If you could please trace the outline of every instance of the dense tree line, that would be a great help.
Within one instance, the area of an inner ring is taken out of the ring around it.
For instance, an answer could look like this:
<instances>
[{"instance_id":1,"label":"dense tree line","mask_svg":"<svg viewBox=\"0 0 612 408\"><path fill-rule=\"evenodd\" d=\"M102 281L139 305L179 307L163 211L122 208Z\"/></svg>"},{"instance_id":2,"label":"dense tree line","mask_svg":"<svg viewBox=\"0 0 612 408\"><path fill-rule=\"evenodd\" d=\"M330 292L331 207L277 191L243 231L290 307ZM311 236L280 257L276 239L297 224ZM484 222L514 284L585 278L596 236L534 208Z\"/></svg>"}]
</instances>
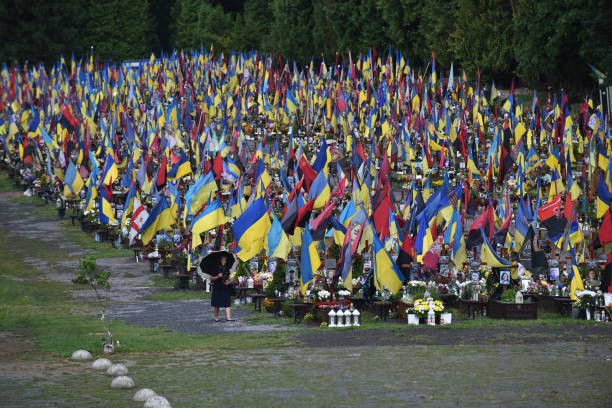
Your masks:
<instances>
[{"instance_id":1,"label":"dense tree line","mask_svg":"<svg viewBox=\"0 0 612 408\"><path fill-rule=\"evenodd\" d=\"M7 62L30 60L53 63L60 53L81 55L93 52L100 57L118 60L146 57L150 51L170 50L174 48L209 48L212 42L218 51L259 49L305 65L312 59L334 61L338 52L341 60L349 49L355 57L373 48L381 56L390 48L400 50L413 66L424 68L430 61L431 52L435 52L437 65L446 72L452 62L473 77L479 67L484 82L494 79L506 86L514 78L527 85L549 84L577 88L592 85L587 62L612 75L612 9L606 0L260 0L56 0L7 0L0 3L0 60Z\"/></svg>"}]
</instances>

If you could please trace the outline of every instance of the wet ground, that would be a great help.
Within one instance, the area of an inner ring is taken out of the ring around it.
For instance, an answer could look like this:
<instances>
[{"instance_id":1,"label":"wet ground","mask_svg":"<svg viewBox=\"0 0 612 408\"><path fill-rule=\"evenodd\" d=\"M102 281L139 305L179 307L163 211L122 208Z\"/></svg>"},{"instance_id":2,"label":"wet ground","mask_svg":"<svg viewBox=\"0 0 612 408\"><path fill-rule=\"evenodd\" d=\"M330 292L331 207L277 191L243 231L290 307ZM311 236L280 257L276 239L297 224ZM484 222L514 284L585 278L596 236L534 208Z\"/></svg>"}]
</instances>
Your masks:
<instances>
[{"instance_id":1,"label":"wet ground","mask_svg":"<svg viewBox=\"0 0 612 408\"><path fill-rule=\"evenodd\" d=\"M210 304L210 299L193 300L159 301L152 301L142 300L138 302L115 304L109 310L109 316L113 319L118 319L128 323L136 324L144 327L165 326L180 333L197 334L222 334L252 332L266 332L287 329L285 325L260 324L254 325L245 323L244 318L252 314L251 307L232 308L231 317L236 321L227 321L224 310L220 310L220 322L213 321L213 309Z\"/></svg>"},{"instance_id":2,"label":"wet ground","mask_svg":"<svg viewBox=\"0 0 612 408\"><path fill-rule=\"evenodd\" d=\"M414 406L437 407L608 407L612 381L612 352L608 344L554 343L543 345L417 346L318 348L303 347L287 349L175 353L159 355L138 355L117 357L115 361L126 363L138 387L149 387L164 395L177 407L399 407ZM91 370L88 363L61 361L43 364L35 362L17 366L5 365L0 373L0 398L6 407L137 407L142 405L130 401L133 390L109 390L110 379L101 373Z\"/></svg>"}]
</instances>

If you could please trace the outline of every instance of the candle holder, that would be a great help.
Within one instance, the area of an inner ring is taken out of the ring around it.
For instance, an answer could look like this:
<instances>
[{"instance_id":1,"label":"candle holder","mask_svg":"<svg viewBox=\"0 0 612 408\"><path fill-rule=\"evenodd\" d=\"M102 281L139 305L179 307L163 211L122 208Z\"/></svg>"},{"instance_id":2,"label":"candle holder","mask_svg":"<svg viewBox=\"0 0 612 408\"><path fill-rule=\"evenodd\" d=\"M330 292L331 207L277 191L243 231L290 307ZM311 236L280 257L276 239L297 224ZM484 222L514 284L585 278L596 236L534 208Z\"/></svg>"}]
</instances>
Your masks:
<instances>
[{"instance_id":1,"label":"candle holder","mask_svg":"<svg viewBox=\"0 0 612 408\"><path fill-rule=\"evenodd\" d=\"M336 312L332 309L331 309L328 314L329 318L329 327L337 327L336 322Z\"/></svg>"}]
</instances>

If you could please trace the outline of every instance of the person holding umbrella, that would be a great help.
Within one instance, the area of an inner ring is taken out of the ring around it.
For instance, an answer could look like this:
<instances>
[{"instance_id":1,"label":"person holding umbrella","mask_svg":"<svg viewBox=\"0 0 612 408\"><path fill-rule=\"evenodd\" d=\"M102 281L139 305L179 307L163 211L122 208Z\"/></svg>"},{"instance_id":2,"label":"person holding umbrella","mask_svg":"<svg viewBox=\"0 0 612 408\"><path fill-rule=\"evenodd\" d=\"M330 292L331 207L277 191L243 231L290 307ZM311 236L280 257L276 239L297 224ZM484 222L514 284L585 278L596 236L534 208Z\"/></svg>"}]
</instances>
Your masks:
<instances>
[{"instance_id":1,"label":"person holding umbrella","mask_svg":"<svg viewBox=\"0 0 612 408\"><path fill-rule=\"evenodd\" d=\"M219 322L219 308L225 308L226 316L226 321L234 321L231 317L231 307L230 309L232 289L230 279L230 269L227 262L227 256L220 256L220 264L218 264L216 274L211 274L212 288L211 305L214 309L214 318L215 322Z\"/></svg>"}]
</instances>

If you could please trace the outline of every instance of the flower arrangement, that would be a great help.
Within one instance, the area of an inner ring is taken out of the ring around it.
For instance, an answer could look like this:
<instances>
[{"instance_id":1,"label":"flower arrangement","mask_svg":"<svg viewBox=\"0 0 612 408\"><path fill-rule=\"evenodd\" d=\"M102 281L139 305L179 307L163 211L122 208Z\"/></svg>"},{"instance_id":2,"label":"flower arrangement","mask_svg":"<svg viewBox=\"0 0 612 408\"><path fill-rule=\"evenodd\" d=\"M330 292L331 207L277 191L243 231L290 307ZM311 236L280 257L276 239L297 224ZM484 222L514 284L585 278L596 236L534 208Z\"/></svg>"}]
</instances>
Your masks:
<instances>
[{"instance_id":1,"label":"flower arrangement","mask_svg":"<svg viewBox=\"0 0 612 408\"><path fill-rule=\"evenodd\" d=\"M328 327L328 323L326 322L321 322L320 326L321 328L325 328Z\"/></svg>"},{"instance_id":2,"label":"flower arrangement","mask_svg":"<svg viewBox=\"0 0 612 408\"><path fill-rule=\"evenodd\" d=\"M342 297L346 297L351 295L351 292L345 289L338 291L338 295Z\"/></svg>"},{"instance_id":3,"label":"flower arrangement","mask_svg":"<svg viewBox=\"0 0 612 408\"><path fill-rule=\"evenodd\" d=\"M273 275L271 272L267 272L261 272L255 275L255 279L261 280L261 281L265 280L269 280L272 279Z\"/></svg>"},{"instance_id":4,"label":"flower arrangement","mask_svg":"<svg viewBox=\"0 0 612 408\"><path fill-rule=\"evenodd\" d=\"M409 309L410 313L416 314L420 318L418 319L426 318L429 312L430 305L429 302L431 299L424 299L423 298L415 300L414 305L411 309ZM441 314L444 310L444 306L442 302L438 300L434 300L434 311L436 315Z\"/></svg>"},{"instance_id":5,"label":"flower arrangement","mask_svg":"<svg viewBox=\"0 0 612 408\"><path fill-rule=\"evenodd\" d=\"M590 309L594 307L595 301L594 303L596 293L588 290L582 291L577 290L576 295L578 299L573 307L575 307L581 310L585 310Z\"/></svg>"},{"instance_id":6,"label":"flower arrangement","mask_svg":"<svg viewBox=\"0 0 612 408\"><path fill-rule=\"evenodd\" d=\"M448 294L449 292L449 288L448 284L443 283L440 283L437 285L437 289L440 294Z\"/></svg>"},{"instance_id":7,"label":"flower arrangement","mask_svg":"<svg viewBox=\"0 0 612 408\"><path fill-rule=\"evenodd\" d=\"M317 297L322 300L326 300L330 298L330 292L326 290L322 289L317 292Z\"/></svg>"},{"instance_id":8,"label":"flower arrangement","mask_svg":"<svg viewBox=\"0 0 612 408\"><path fill-rule=\"evenodd\" d=\"M314 319L314 317L313 313L307 313L304 317L304 321L313 321Z\"/></svg>"}]
</instances>

